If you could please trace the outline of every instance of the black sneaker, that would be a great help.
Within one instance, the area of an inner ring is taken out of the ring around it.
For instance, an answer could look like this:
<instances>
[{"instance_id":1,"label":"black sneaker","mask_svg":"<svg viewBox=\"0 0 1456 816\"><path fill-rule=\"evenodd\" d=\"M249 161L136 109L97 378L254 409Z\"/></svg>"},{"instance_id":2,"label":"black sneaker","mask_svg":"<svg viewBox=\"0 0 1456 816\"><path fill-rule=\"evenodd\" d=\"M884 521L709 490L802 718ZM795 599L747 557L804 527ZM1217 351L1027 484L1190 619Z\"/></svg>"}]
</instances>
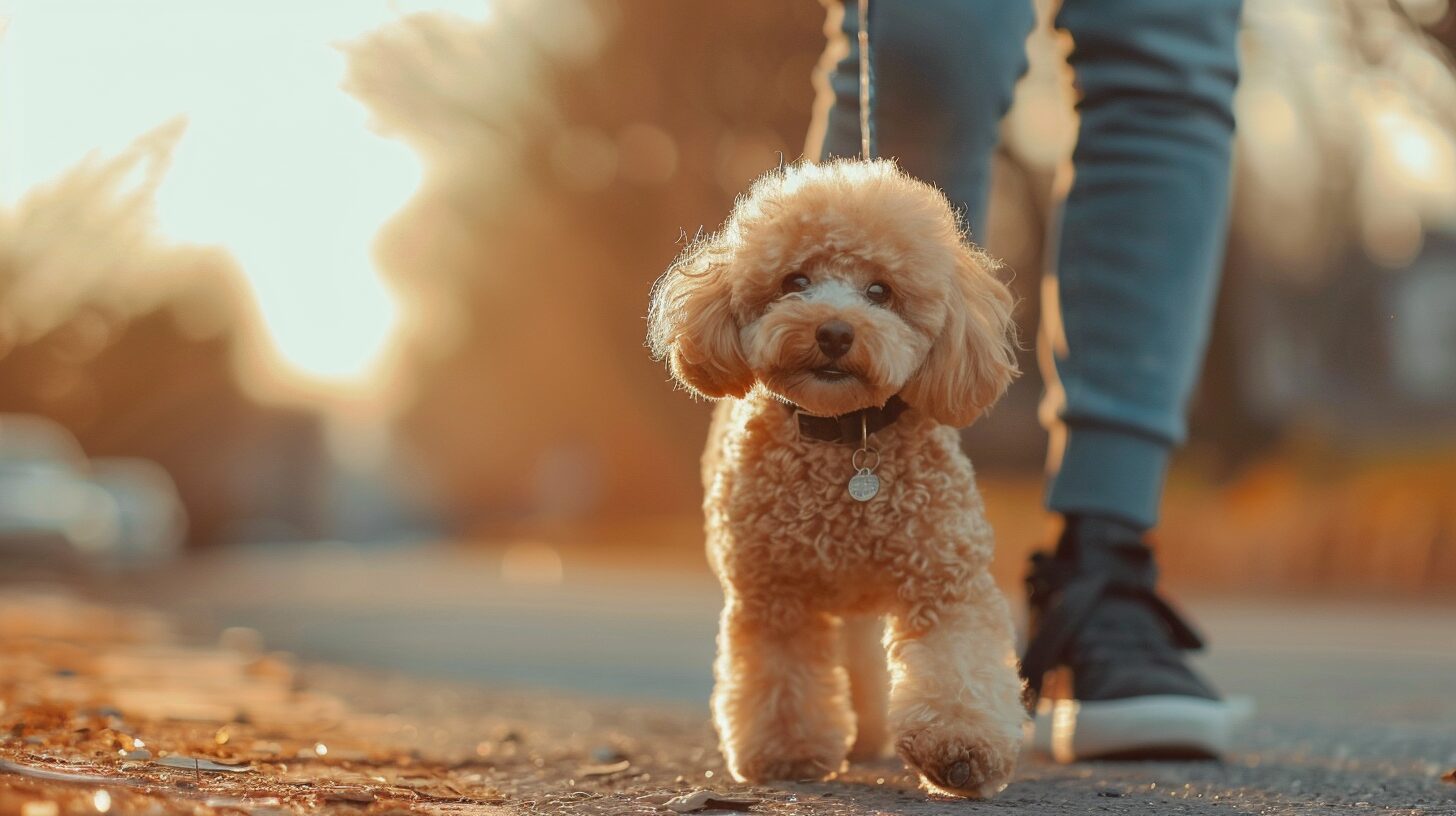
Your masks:
<instances>
[{"instance_id":1,"label":"black sneaker","mask_svg":"<svg viewBox=\"0 0 1456 816\"><path fill-rule=\"evenodd\" d=\"M1082 517L1069 521L1055 554L1035 553L1027 580L1031 610L1030 636L1021 667L1035 715L1034 745L1062 763L1085 759L1217 758L1227 751L1242 707L1228 703L1186 663L1183 651L1201 649L1204 643L1190 625L1155 591L1157 572L1151 553L1137 530L1112 521Z\"/></svg>"}]
</instances>

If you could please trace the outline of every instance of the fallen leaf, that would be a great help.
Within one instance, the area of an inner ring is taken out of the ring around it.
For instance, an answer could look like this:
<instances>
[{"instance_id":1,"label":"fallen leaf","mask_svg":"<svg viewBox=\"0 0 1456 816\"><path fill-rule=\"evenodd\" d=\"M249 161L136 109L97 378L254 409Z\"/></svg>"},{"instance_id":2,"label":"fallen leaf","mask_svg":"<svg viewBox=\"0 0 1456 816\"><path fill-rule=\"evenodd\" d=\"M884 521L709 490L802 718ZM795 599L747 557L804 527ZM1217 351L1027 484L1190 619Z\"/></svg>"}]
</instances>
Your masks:
<instances>
[{"instance_id":1,"label":"fallen leaf","mask_svg":"<svg viewBox=\"0 0 1456 816\"><path fill-rule=\"evenodd\" d=\"M730 798L705 789L682 795L665 802L662 806L678 813L688 813L705 810L718 809L740 811L746 811L762 800L747 798Z\"/></svg>"},{"instance_id":2,"label":"fallen leaf","mask_svg":"<svg viewBox=\"0 0 1456 816\"><path fill-rule=\"evenodd\" d=\"M1454 768L1441 777L1442 781L1452 783L1456 783L1456 768Z\"/></svg>"},{"instance_id":3,"label":"fallen leaf","mask_svg":"<svg viewBox=\"0 0 1456 816\"><path fill-rule=\"evenodd\" d=\"M136 786L141 784L133 780L120 779L109 776L61 771L35 766L26 765L0 760L0 772L7 772L44 780L102 785L117 784Z\"/></svg>"},{"instance_id":4,"label":"fallen leaf","mask_svg":"<svg viewBox=\"0 0 1456 816\"><path fill-rule=\"evenodd\" d=\"M236 773L251 771L251 766L247 764L235 765L224 764L207 759L178 755L173 755L154 760L154 764L187 770Z\"/></svg>"},{"instance_id":5,"label":"fallen leaf","mask_svg":"<svg viewBox=\"0 0 1456 816\"><path fill-rule=\"evenodd\" d=\"M605 776L619 773L628 769L631 764L630 760L624 759L617 762L583 766L578 769L578 775L585 777Z\"/></svg>"}]
</instances>

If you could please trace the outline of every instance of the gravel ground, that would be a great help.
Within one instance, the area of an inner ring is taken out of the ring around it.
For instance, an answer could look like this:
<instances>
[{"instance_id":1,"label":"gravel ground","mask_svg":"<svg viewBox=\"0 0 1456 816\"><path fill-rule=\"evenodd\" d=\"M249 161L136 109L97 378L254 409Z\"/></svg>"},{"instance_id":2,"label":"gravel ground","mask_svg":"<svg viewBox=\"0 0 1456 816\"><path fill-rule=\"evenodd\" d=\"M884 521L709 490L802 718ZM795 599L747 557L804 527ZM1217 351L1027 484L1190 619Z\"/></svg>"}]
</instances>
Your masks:
<instances>
[{"instance_id":1,"label":"gravel ground","mask_svg":"<svg viewBox=\"0 0 1456 816\"><path fill-rule=\"evenodd\" d=\"M413 681L386 686L368 683L368 694L390 711L410 711L422 721L442 723L438 744L458 750L484 727L514 735L527 755L539 750L546 763L498 784L522 811L584 814L658 812L650 803L700 787L764 800L753 811L807 814L929 814L971 812L1034 814L1124 813L1155 814L1456 814L1456 785L1439 778L1456 763L1456 731L1448 726L1330 728L1308 723L1263 720L1244 729L1240 752L1225 762L1095 762L1062 767L1034 756L1025 757L1015 780L996 800L967 802L925 795L895 759L855 768L834 781L757 787L728 784L704 713L694 707L594 702L566 697L506 696L448 686L422 697ZM316 675L317 682L353 698L348 686L361 680L355 673ZM630 768L601 778L585 775L602 760L630 759ZM513 712L504 722L493 717L474 725L457 717L461 711Z\"/></svg>"},{"instance_id":2,"label":"gravel ground","mask_svg":"<svg viewBox=\"0 0 1456 816\"><path fill-rule=\"evenodd\" d=\"M97 812L100 791L111 813L474 813L669 814L668 800L700 790L752 801L751 812L791 814L953 813L957 812L1201 814L1456 813L1456 786L1439 778L1456 762L1456 732L1447 721L1381 726L1265 716L1245 729L1238 752L1223 763L1089 763L1061 767L1028 755L1012 785L993 801L965 802L926 795L894 759L852 769L833 781L759 787L729 783L701 705L602 699L570 694L507 692L370 670L294 663L255 649L255 636L228 632L221 647L178 644L164 619L26 596L0 600L0 813L45 816L62 812ZM244 771L194 769L193 760L216 761Z\"/></svg>"},{"instance_id":3,"label":"gravel ground","mask_svg":"<svg viewBox=\"0 0 1456 816\"><path fill-rule=\"evenodd\" d=\"M1260 707L1225 763L1086 763L1064 767L1026 756L1012 785L993 801L965 802L926 795L894 759L852 769L833 781L754 787L727 782L703 704L715 598L696 578L656 579L645 585L598 573L582 573L550 586L510 586L429 558L385 558L372 565L295 558L278 563L230 563L127 588L169 615L118 614L112 601L88 607L0 593L0 759L20 766L0 768L0 813L96 812L95 791L110 790L113 813L326 812L668 814L667 800L702 789L757 800L750 812L796 814L958 813L1097 814L1456 814L1456 784L1441 780L1456 764L1456 613L1449 607L1383 603L1201 601L1192 607L1220 647L1203 666L1224 689L1253 697ZM168 754L250 763L247 774L199 773L153 764ZM231 632L215 647L217 629L239 622L261 629L263 641L297 651L297 659L257 652L257 634ZM153 762L128 762L115 748L130 735L146 740ZM536 676L556 690L511 691ZM398 586L429 586L428 597L395 593ZM36 769L70 774L70 780L37 779ZM69 708L30 708L58 695ZM127 621L131 628L107 630L105 621ZM205 634L208 646L179 647Z\"/></svg>"}]
</instances>

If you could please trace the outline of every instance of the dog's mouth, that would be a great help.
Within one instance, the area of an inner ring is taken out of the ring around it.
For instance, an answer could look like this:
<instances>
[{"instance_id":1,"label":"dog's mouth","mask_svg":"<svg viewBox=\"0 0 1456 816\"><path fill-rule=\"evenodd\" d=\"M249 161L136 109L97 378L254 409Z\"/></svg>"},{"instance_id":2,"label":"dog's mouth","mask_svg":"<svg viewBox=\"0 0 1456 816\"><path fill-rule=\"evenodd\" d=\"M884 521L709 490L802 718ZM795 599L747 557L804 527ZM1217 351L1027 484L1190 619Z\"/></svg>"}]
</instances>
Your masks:
<instances>
[{"instance_id":1,"label":"dog's mouth","mask_svg":"<svg viewBox=\"0 0 1456 816\"><path fill-rule=\"evenodd\" d=\"M831 366L825 366L811 369L810 373L817 380L824 382L837 382L856 377L853 373L844 369L838 368Z\"/></svg>"}]
</instances>

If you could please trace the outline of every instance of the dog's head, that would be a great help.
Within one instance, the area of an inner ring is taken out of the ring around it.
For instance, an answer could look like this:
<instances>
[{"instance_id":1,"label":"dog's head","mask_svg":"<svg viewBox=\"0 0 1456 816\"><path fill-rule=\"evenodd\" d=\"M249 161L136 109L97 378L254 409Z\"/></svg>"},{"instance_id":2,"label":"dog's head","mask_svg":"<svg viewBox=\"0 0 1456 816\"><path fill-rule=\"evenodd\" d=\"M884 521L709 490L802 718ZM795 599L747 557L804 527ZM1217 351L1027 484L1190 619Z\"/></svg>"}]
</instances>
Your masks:
<instances>
[{"instance_id":1,"label":"dog's head","mask_svg":"<svg viewBox=\"0 0 1456 816\"><path fill-rule=\"evenodd\" d=\"M799 163L765 174L738 202L721 231L690 244L655 286L649 321L649 345L682 384L704 397L743 396L757 384L814 414L837 415L885 403L893 394L948 425L967 425L998 399L1016 373L1010 290L995 276L993 261L971 245L943 193L902 173L890 160Z\"/></svg>"}]
</instances>

